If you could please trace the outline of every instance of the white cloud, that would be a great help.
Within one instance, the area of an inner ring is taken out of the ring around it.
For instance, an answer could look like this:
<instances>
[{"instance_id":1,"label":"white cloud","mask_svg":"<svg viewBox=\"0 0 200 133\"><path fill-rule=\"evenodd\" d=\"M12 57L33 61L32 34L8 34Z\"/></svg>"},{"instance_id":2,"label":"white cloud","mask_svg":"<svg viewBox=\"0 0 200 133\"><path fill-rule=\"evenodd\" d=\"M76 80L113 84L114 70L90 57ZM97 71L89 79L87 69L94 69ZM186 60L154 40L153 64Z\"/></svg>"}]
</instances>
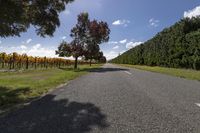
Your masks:
<instances>
[{"instance_id":1,"label":"white cloud","mask_svg":"<svg viewBox=\"0 0 200 133\"><path fill-rule=\"evenodd\" d=\"M52 50L44 48L39 48L37 49L31 49L26 53L29 55L36 56L45 57L43 56L52 57L56 57L55 52L55 50Z\"/></svg>"},{"instance_id":2,"label":"white cloud","mask_svg":"<svg viewBox=\"0 0 200 133\"><path fill-rule=\"evenodd\" d=\"M106 53L108 52L104 52L104 54L107 60L110 60L118 56L119 54L120 53L113 51L109 51L111 52Z\"/></svg>"},{"instance_id":3,"label":"white cloud","mask_svg":"<svg viewBox=\"0 0 200 133\"><path fill-rule=\"evenodd\" d=\"M113 59L127 51L124 50L120 52L117 52L113 50L109 52L104 52L104 54L107 59L108 60L109 60Z\"/></svg>"},{"instance_id":4,"label":"white cloud","mask_svg":"<svg viewBox=\"0 0 200 133\"><path fill-rule=\"evenodd\" d=\"M63 35L62 40L64 40L68 37L64 36Z\"/></svg>"},{"instance_id":5,"label":"white cloud","mask_svg":"<svg viewBox=\"0 0 200 133\"><path fill-rule=\"evenodd\" d=\"M127 51L124 50L120 52L120 55L124 53L125 52Z\"/></svg>"},{"instance_id":6,"label":"white cloud","mask_svg":"<svg viewBox=\"0 0 200 133\"><path fill-rule=\"evenodd\" d=\"M30 48L27 48L27 47L23 45L23 47L21 44L20 48L21 46L21 50L15 51L21 54L25 53L30 56L33 56L46 57L44 56L49 57L58 57L55 55L55 51L54 49L50 49L42 47L42 45L40 44L36 44Z\"/></svg>"},{"instance_id":7,"label":"white cloud","mask_svg":"<svg viewBox=\"0 0 200 133\"><path fill-rule=\"evenodd\" d=\"M24 50L25 49L26 49L28 48L24 45L21 45L20 48Z\"/></svg>"},{"instance_id":8,"label":"white cloud","mask_svg":"<svg viewBox=\"0 0 200 133\"><path fill-rule=\"evenodd\" d=\"M118 42L116 41L112 41L108 42L108 44L118 44Z\"/></svg>"},{"instance_id":9,"label":"white cloud","mask_svg":"<svg viewBox=\"0 0 200 133\"><path fill-rule=\"evenodd\" d=\"M70 11L66 9L63 13L66 15L69 15L70 13Z\"/></svg>"},{"instance_id":10,"label":"white cloud","mask_svg":"<svg viewBox=\"0 0 200 133\"><path fill-rule=\"evenodd\" d=\"M123 44L127 42L127 39L126 39L119 41L119 42Z\"/></svg>"},{"instance_id":11,"label":"white cloud","mask_svg":"<svg viewBox=\"0 0 200 133\"><path fill-rule=\"evenodd\" d=\"M1 39L0 41L0 45L2 43Z\"/></svg>"},{"instance_id":12,"label":"white cloud","mask_svg":"<svg viewBox=\"0 0 200 133\"><path fill-rule=\"evenodd\" d=\"M149 21L150 26L154 27L158 27L159 25L159 23L160 21L153 18L152 17Z\"/></svg>"},{"instance_id":13,"label":"white cloud","mask_svg":"<svg viewBox=\"0 0 200 133\"><path fill-rule=\"evenodd\" d=\"M4 49L1 51L5 51L7 53L11 53L16 52L20 54L24 54L25 53L30 56L33 56L46 57L44 56L49 57L57 57L59 56L55 55L55 52L56 48L54 47L55 48L51 47L44 47L40 44L39 43L32 46L27 47L26 45L22 45L9 47L9 46L1 48ZM74 59L71 57L69 58L64 58L67 59Z\"/></svg>"},{"instance_id":14,"label":"white cloud","mask_svg":"<svg viewBox=\"0 0 200 133\"><path fill-rule=\"evenodd\" d=\"M113 49L119 49L119 46L117 44L114 48L113 46Z\"/></svg>"},{"instance_id":15,"label":"white cloud","mask_svg":"<svg viewBox=\"0 0 200 133\"><path fill-rule=\"evenodd\" d=\"M144 42L139 42L141 41L137 42L130 42L126 44L126 48L129 49L130 49L143 43Z\"/></svg>"},{"instance_id":16,"label":"white cloud","mask_svg":"<svg viewBox=\"0 0 200 133\"><path fill-rule=\"evenodd\" d=\"M127 20L123 19L124 20L117 20L112 23L112 25L118 26L116 25L121 25L125 27L127 27L130 22L131 21Z\"/></svg>"},{"instance_id":17,"label":"white cloud","mask_svg":"<svg viewBox=\"0 0 200 133\"><path fill-rule=\"evenodd\" d=\"M66 59L73 60L75 59L72 57L57 57L59 56L55 54L55 52L56 48L54 47L44 47L40 44L38 44L40 43L36 44L30 47L24 46L26 45L15 46L9 47L11 46L4 47L0 47L0 48L4 49L1 51L4 51L9 54L15 52L19 53L20 54L26 54L30 56L46 57L44 56L48 57L55 58L53 57ZM79 60L81 59L80 57Z\"/></svg>"},{"instance_id":18,"label":"white cloud","mask_svg":"<svg viewBox=\"0 0 200 133\"><path fill-rule=\"evenodd\" d=\"M31 48L35 49L39 49L41 47L41 43L40 45L39 43L35 45Z\"/></svg>"},{"instance_id":19,"label":"white cloud","mask_svg":"<svg viewBox=\"0 0 200 133\"><path fill-rule=\"evenodd\" d=\"M27 45L28 44L33 40L30 38L26 40Z\"/></svg>"},{"instance_id":20,"label":"white cloud","mask_svg":"<svg viewBox=\"0 0 200 133\"><path fill-rule=\"evenodd\" d=\"M187 11L184 12L184 18L188 17L189 18L200 16L200 6L195 7L194 9Z\"/></svg>"},{"instance_id":21,"label":"white cloud","mask_svg":"<svg viewBox=\"0 0 200 133\"><path fill-rule=\"evenodd\" d=\"M121 25L122 24L121 20L117 20L112 23L114 25Z\"/></svg>"}]
</instances>

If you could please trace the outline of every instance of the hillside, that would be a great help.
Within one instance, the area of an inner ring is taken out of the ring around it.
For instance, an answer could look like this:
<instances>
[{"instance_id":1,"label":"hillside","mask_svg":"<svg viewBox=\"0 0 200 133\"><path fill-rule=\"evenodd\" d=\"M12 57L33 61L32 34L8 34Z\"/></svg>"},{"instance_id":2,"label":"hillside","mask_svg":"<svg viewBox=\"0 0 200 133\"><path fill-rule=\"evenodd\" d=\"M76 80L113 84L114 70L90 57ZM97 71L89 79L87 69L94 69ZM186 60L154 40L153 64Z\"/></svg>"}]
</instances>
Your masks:
<instances>
[{"instance_id":1,"label":"hillside","mask_svg":"<svg viewBox=\"0 0 200 133\"><path fill-rule=\"evenodd\" d=\"M128 51L112 60L111 61L112 63L129 64L138 65L159 66L178 68L186 68L199 70L200 68L200 17L195 17L197 18L190 18L192 19L186 18L181 20L170 27L165 29L159 33L154 37L146 42L129 50Z\"/></svg>"}]
</instances>

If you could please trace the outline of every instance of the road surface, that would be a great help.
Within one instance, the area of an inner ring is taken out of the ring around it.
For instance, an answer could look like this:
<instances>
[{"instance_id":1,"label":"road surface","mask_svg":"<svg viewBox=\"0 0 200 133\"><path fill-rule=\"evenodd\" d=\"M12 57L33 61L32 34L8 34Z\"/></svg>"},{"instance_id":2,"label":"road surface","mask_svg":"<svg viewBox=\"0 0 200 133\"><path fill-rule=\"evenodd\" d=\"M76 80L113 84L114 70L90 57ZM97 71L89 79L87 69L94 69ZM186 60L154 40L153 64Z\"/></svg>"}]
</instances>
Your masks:
<instances>
[{"instance_id":1,"label":"road surface","mask_svg":"<svg viewBox=\"0 0 200 133\"><path fill-rule=\"evenodd\" d=\"M72 81L66 86L60 88L40 99L31 103L23 108L8 114L0 118L0 133L200 133L200 81L193 81L156 73L133 69L129 69L109 64L106 64L100 69L94 71L84 76L78 78Z\"/></svg>"}]
</instances>

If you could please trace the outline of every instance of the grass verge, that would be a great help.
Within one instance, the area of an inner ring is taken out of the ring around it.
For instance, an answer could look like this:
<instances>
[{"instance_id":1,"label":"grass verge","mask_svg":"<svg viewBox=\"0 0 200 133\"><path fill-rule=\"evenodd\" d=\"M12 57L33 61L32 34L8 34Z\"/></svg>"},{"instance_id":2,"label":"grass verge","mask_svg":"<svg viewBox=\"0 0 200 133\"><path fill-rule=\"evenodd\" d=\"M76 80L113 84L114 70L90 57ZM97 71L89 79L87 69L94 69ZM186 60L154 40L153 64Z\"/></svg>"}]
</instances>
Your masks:
<instances>
[{"instance_id":1,"label":"grass verge","mask_svg":"<svg viewBox=\"0 0 200 133\"><path fill-rule=\"evenodd\" d=\"M68 82L68 81L87 73L91 70L97 68L98 68L102 65L99 64L97 65L92 65L92 68L88 65L80 65L80 67L78 70L74 70L71 68L56 69L38 70L31 70L20 72L0 72L0 110L3 110L14 105L21 103L27 102L42 95L46 93L50 90L55 88L59 85Z\"/></svg>"},{"instance_id":2,"label":"grass verge","mask_svg":"<svg viewBox=\"0 0 200 133\"><path fill-rule=\"evenodd\" d=\"M133 65L124 64L120 64L118 65L132 68L141 69L139 70L144 70L148 71L161 73L170 75L183 78L194 80L196 80L200 81L200 71L193 70L187 69L179 69L173 68L157 67L158 66L153 67L149 66Z\"/></svg>"}]
</instances>

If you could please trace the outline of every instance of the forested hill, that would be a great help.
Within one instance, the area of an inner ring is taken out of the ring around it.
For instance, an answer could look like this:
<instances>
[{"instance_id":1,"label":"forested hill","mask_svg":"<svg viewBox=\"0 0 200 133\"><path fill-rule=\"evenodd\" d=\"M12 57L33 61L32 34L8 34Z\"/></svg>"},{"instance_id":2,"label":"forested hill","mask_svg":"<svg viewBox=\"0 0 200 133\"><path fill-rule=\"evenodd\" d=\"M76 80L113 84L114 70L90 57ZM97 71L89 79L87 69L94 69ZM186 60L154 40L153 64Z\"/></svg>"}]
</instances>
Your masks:
<instances>
[{"instance_id":1,"label":"forested hill","mask_svg":"<svg viewBox=\"0 0 200 133\"><path fill-rule=\"evenodd\" d=\"M195 17L197 18L186 18L179 21L169 28L164 29L164 30L148 41L144 43L129 50L123 54L112 60L110 61L113 63L129 64L140 65L159 66L170 67L179 68L183 68L200 69L200 17Z\"/></svg>"}]
</instances>

